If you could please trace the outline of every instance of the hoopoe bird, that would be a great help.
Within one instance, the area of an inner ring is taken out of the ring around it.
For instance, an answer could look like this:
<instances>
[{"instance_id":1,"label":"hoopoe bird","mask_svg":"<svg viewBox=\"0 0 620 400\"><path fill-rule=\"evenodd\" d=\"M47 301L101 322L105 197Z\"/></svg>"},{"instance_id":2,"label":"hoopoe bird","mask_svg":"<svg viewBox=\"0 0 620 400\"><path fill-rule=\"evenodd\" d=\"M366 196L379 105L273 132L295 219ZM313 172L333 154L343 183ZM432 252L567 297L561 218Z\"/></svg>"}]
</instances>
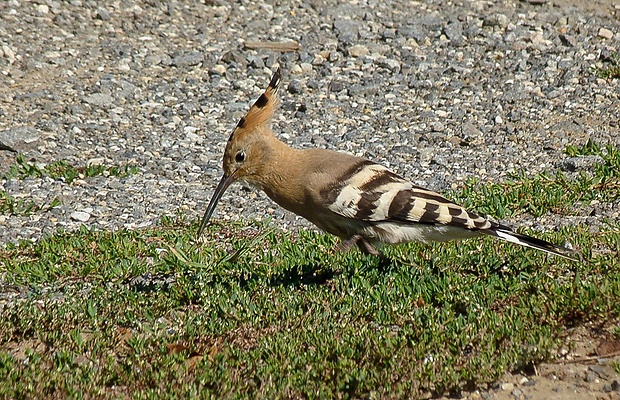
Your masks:
<instances>
[{"instance_id":1,"label":"hoopoe bird","mask_svg":"<svg viewBox=\"0 0 620 400\"><path fill-rule=\"evenodd\" d=\"M278 102L277 92L281 81L281 73L279 67L274 74L267 89L255 102L245 116L240 119L228 140L223 157L223 175L212 197L201 222L198 233L200 237L224 192L233 182L242 181L265 192L268 197L284 208L308 220L322 230L341 238L340 249L347 250L356 244L363 253L378 255L376 244L395 244L412 241L426 242L455 240L487 235L574 260L569 249L539 239L515 232L510 228L482 217L450 201L439 194L415 185L381 165L360 157L325 149L295 149L276 138L270 124Z\"/></svg>"}]
</instances>

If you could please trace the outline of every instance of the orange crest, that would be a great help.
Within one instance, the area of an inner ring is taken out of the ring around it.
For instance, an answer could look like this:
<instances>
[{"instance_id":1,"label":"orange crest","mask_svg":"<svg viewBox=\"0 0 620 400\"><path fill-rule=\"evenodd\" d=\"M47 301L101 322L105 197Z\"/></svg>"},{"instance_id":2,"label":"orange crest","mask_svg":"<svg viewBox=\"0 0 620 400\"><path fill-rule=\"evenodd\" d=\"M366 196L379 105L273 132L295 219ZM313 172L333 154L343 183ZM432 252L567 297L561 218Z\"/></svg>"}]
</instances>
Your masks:
<instances>
[{"instance_id":1,"label":"orange crest","mask_svg":"<svg viewBox=\"0 0 620 400\"><path fill-rule=\"evenodd\" d=\"M238 140L243 135L254 131L259 127L267 125L270 121L279 102L277 94L281 80L281 71L279 67L274 73L267 89L255 102L245 116L241 118L229 138L229 143L234 138Z\"/></svg>"}]
</instances>

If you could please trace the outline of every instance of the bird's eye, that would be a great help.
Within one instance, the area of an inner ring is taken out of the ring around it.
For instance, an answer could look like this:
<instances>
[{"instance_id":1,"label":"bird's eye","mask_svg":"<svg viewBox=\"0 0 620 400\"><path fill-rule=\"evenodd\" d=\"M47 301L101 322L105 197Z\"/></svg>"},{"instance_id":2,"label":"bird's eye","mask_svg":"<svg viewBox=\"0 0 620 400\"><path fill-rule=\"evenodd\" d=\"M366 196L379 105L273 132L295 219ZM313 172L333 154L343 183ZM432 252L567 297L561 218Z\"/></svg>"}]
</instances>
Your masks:
<instances>
[{"instance_id":1,"label":"bird's eye","mask_svg":"<svg viewBox=\"0 0 620 400\"><path fill-rule=\"evenodd\" d=\"M243 162L245 159L245 152L241 151L237 153L235 157L236 162Z\"/></svg>"}]
</instances>

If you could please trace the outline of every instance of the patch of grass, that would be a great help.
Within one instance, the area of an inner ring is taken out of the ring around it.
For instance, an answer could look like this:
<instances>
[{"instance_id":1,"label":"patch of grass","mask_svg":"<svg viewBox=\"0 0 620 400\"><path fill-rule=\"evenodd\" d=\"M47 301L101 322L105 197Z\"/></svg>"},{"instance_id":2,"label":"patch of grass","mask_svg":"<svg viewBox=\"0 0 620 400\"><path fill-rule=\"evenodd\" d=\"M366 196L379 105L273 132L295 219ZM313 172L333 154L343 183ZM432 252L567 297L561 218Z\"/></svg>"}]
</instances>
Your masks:
<instances>
[{"instance_id":1,"label":"patch of grass","mask_svg":"<svg viewBox=\"0 0 620 400\"><path fill-rule=\"evenodd\" d=\"M30 215L42 210L48 210L60 204L60 201L55 197L50 204L41 206L30 200L24 199L16 199L3 191L0 191L0 214L5 215Z\"/></svg>"},{"instance_id":2,"label":"patch of grass","mask_svg":"<svg viewBox=\"0 0 620 400\"><path fill-rule=\"evenodd\" d=\"M601 156L603 163L595 165L592 171L582 172L575 178L570 179L560 171L553 175L545 174L538 174L530 178L525 172L521 171L514 174L507 180L500 183L488 184L481 184L478 180L473 178L468 180L461 192L452 193L451 197L466 207L475 209L483 214L490 215L496 218L506 218L516 214L525 213L538 217L550 212L557 213L568 213L576 203L588 203L594 200L604 202L612 202L620 199L620 150L610 145L602 147L592 142L588 143L582 147L569 146L566 151L569 156L588 155L596 155Z\"/></svg>"},{"instance_id":3,"label":"patch of grass","mask_svg":"<svg viewBox=\"0 0 620 400\"><path fill-rule=\"evenodd\" d=\"M76 179L81 179L100 175L109 176L127 177L138 172L138 167L128 165L118 166L90 165L82 166L73 166L63 159L44 166L40 166L33 162L27 162L21 153L16 158L16 162L5 175L4 179L14 179L12 178L23 179L29 177L37 178L48 176L54 179L60 179L70 184Z\"/></svg>"},{"instance_id":4,"label":"patch of grass","mask_svg":"<svg viewBox=\"0 0 620 400\"><path fill-rule=\"evenodd\" d=\"M604 62L602 66L597 67L597 72L599 77L605 79L609 79L620 78L620 53L615 53L611 54L611 56Z\"/></svg>"},{"instance_id":5,"label":"patch of grass","mask_svg":"<svg viewBox=\"0 0 620 400\"><path fill-rule=\"evenodd\" d=\"M333 237L304 230L294 235L249 222L209 226L201 243L194 240L197 224L166 218L159 228L137 231L98 232L83 228L76 232L60 232L35 243L7 244L0 251L0 291L2 295L0 327L0 397L263 397L408 397L454 393L492 383L508 370L529 366L551 357L565 329L587 322L607 325L620 317L620 225L613 221L594 233L584 224L536 236L558 243L567 238L582 251L587 262L579 264L489 238L429 245L411 244L386 248L386 260L354 253L332 253ZM540 184L547 188L563 187L568 193L558 197L546 209L567 210L583 184L561 178L536 176L504 186L508 192ZM486 188L487 198L476 197L471 204L515 204L504 200L504 192ZM595 187L601 199L613 198L609 185ZM519 202L519 196L510 195L511 202Z\"/></svg>"}]
</instances>

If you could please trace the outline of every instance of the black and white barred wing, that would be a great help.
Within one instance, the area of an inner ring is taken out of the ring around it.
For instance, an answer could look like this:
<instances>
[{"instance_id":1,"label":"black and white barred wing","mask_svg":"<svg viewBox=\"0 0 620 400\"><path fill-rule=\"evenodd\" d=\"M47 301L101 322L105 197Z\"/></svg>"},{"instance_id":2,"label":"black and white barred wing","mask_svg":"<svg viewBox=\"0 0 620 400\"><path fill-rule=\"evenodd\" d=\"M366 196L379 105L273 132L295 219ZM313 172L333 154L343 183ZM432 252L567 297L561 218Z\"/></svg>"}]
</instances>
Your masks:
<instances>
[{"instance_id":1,"label":"black and white barred wing","mask_svg":"<svg viewBox=\"0 0 620 400\"><path fill-rule=\"evenodd\" d=\"M332 212L345 217L358 220L372 222L391 222L405 224L445 225L471 230L477 230L491 228L491 223L485 219L448 200L439 194L416 186L381 165L365 161L354 167L339 183L330 187L330 193L325 197L331 200L327 206Z\"/></svg>"},{"instance_id":2,"label":"black and white barred wing","mask_svg":"<svg viewBox=\"0 0 620 400\"><path fill-rule=\"evenodd\" d=\"M466 238L481 235L490 235L516 244L541 250L558 255L574 261L572 250L526 235L517 233L508 227L488 220L452 202L436 193L414 185L380 165L367 161L362 161L348 172L337 184L331 185L325 194L330 203L326 206L334 213L353 220L368 222L370 224L362 233L388 243L398 243L415 240L425 242Z\"/></svg>"}]
</instances>

